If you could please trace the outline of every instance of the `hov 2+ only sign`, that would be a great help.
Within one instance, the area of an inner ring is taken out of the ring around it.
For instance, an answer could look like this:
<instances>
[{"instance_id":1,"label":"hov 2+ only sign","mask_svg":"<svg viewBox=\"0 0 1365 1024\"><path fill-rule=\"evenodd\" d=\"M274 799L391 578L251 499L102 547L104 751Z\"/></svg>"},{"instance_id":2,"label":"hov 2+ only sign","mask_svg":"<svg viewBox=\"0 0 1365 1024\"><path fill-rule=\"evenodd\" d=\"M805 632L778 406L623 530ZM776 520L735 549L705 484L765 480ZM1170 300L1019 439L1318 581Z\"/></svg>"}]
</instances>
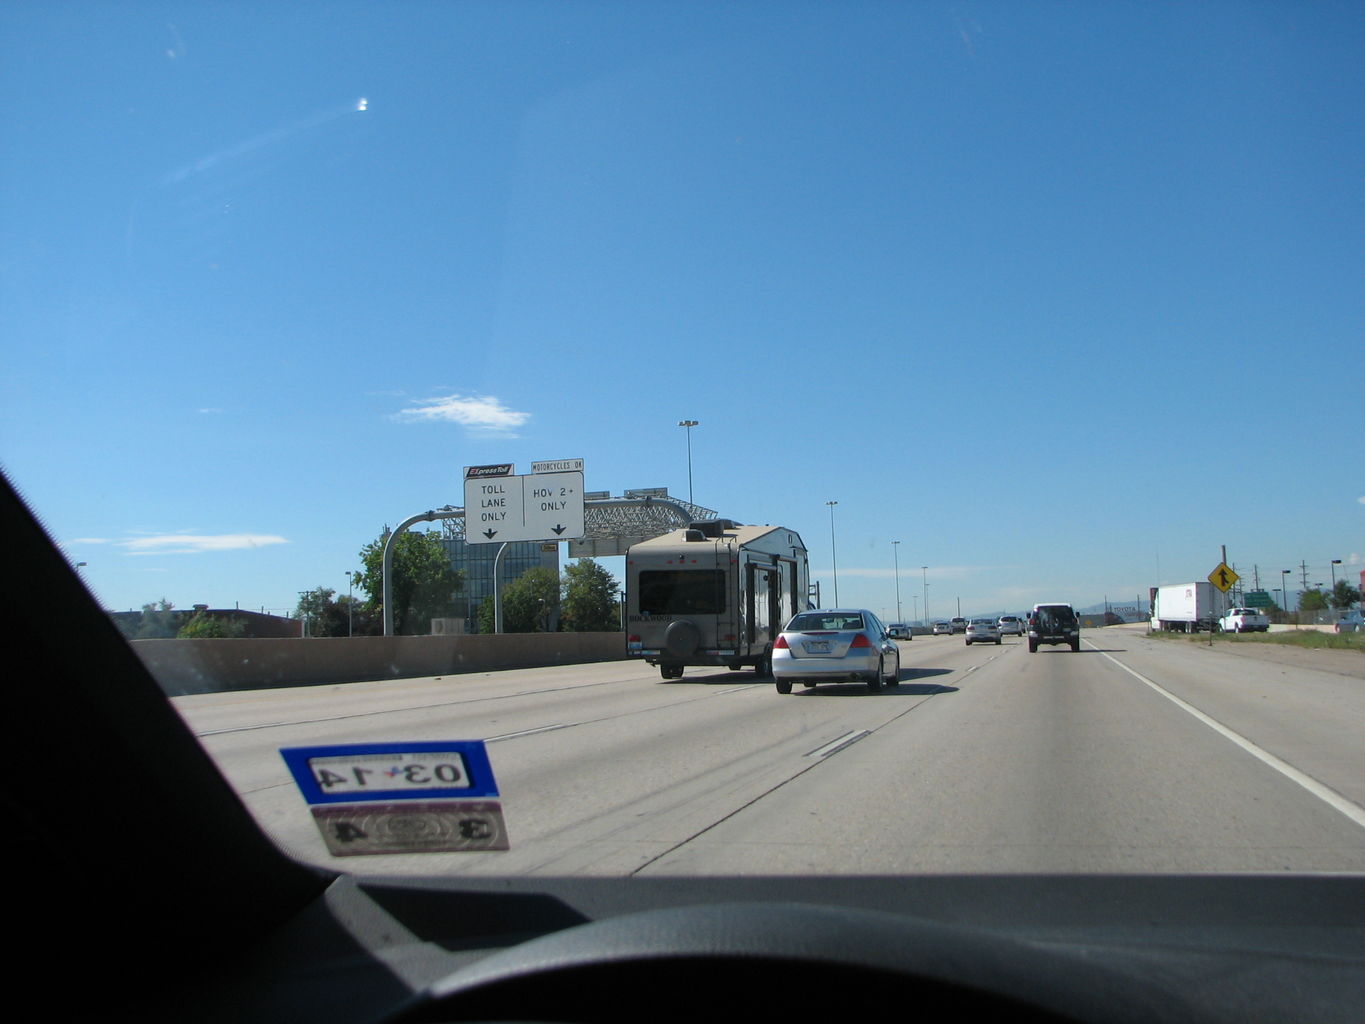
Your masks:
<instances>
[{"instance_id":1,"label":"hov 2+ only sign","mask_svg":"<svg viewBox=\"0 0 1365 1024\"><path fill-rule=\"evenodd\" d=\"M539 472L523 476L513 475L511 464L465 467L465 541L469 544L578 539L584 535L584 492L581 460L563 460L571 465L577 462L578 470ZM563 463L535 463L535 467L557 468Z\"/></svg>"}]
</instances>

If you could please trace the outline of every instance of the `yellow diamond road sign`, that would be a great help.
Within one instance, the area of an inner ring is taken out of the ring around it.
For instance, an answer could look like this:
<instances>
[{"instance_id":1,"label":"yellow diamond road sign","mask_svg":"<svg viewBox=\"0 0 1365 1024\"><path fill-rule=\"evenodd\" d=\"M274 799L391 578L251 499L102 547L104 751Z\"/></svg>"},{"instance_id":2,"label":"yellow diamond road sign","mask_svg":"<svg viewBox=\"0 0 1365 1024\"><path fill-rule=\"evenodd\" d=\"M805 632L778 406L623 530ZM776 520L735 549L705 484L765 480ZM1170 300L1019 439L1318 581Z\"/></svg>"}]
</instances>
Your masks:
<instances>
[{"instance_id":1,"label":"yellow diamond road sign","mask_svg":"<svg viewBox=\"0 0 1365 1024\"><path fill-rule=\"evenodd\" d=\"M1220 563L1207 577L1210 582L1221 591L1225 593L1233 587L1240 579L1239 575L1224 563Z\"/></svg>"}]
</instances>

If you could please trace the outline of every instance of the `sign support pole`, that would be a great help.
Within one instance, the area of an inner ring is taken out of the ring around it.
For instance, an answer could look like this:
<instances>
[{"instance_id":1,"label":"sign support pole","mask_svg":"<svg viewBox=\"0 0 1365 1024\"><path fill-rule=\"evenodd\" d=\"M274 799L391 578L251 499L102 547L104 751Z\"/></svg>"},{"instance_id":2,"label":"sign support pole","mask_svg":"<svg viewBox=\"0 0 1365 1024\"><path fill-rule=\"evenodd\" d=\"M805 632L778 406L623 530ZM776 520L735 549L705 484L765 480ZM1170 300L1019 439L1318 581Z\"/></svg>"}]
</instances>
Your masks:
<instances>
[{"instance_id":1,"label":"sign support pole","mask_svg":"<svg viewBox=\"0 0 1365 1024\"><path fill-rule=\"evenodd\" d=\"M501 592L501 570L508 543L504 542L500 545L494 561L493 576L494 624L494 633L500 635L503 631L503 610Z\"/></svg>"}]
</instances>

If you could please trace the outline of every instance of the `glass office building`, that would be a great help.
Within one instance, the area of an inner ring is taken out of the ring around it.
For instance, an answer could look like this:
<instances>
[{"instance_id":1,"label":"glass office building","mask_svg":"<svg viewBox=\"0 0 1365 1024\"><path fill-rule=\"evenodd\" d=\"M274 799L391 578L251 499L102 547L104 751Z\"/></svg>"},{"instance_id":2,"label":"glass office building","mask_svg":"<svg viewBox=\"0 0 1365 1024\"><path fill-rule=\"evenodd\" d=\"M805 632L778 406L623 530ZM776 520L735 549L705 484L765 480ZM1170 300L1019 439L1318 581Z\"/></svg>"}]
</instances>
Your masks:
<instances>
[{"instance_id":1,"label":"glass office building","mask_svg":"<svg viewBox=\"0 0 1365 1024\"><path fill-rule=\"evenodd\" d=\"M500 544L466 544L462 531L449 530L443 533L441 541L449 556L452 567L464 575L464 588L455 597L455 617L464 619L464 630L470 634L478 631L477 619L479 606L493 593L493 571ZM558 578L560 573L559 542L522 541L509 543L500 568L501 586L505 587L529 569L537 567L548 568Z\"/></svg>"}]
</instances>

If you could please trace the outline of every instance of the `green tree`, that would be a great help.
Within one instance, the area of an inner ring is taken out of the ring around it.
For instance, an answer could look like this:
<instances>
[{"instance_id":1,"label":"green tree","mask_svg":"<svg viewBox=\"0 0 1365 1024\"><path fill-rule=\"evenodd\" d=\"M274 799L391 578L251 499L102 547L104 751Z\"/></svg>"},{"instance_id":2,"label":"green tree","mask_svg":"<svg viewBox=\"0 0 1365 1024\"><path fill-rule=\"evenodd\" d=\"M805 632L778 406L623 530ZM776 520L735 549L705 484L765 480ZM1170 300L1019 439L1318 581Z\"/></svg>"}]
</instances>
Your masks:
<instances>
[{"instance_id":1,"label":"green tree","mask_svg":"<svg viewBox=\"0 0 1365 1024\"><path fill-rule=\"evenodd\" d=\"M303 635L321 637L337 635L331 631L333 617L330 613L333 606L334 589L319 586L311 590L303 592L296 607L295 616L306 623Z\"/></svg>"},{"instance_id":2,"label":"green tree","mask_svg":"<svg viewBox=\"0 0 1365 1024\"><path fill-rule=\"evenodd\" d=\"M590 557L565 565L562 583L562 611L561 628L566 631L581 632L600 632L617 631L620 627L618 607L616 600L617 584L611 573Z\"/></svg>"},{"instance_id":3,"label":"green tree","mask_svg":"<svg viewBox=\"0 0 1365 1024\"><path fill-rule=\"evenodd\" d=\"M1314 588L1301 592L1298 610L1306 612L1315 612L1325 610L1328 606L1327 596L1322 590Z\"/></svg>"},{"instance_id":4,"label":"green tree","mask_svg":"<svg viewBox=\"0 0 1365 1024\"><path fill-rule=\"evenodd\" d=\"M142 621L136 631L136 639L169 638L175 637L177 633L176 620L172 603L163 597L159 602L144 604L142 608Z\"/></svg>"},{"instance_id":5,"label":"green tree","mask_svg":"<svg viewBox=\"0 0 1365 1024\"><path fill-rule=\"evenodd\" d=\"M238 621L208 614L206 611L198 610L176 633L177 638L207 639L212 638L239 638L245 634L245 625Z\"/></svg>"},{"instance_id":6,"label":"green tree","mask_svg":"<svg viewBox=\"0 0 1365 1024\"><path fill-rule=\"evenodd\" d=\"M491 634L495 632L496 623L493 597L491 593L480 602L476 615L476 629L481 634Z\"/></svg>"},{"instance_id":7,"label":"green tree","mask_svg":"<svg viewBox=\"0 0 1365 1024\"><path fill-rule=\"evenodd\" d=\"M333 598L334 592L331 588L319 587L302 594L295 614L301 619L306 617L308 623L307 635L313 637L344 637L352 635L377 635L382 633L382 619L364 602L348 594Z\"/></svg>"},{"instance_id":8,"label":"green tree","mask_svg":"<svg viewBox=\"0 0 1365 1024\"><path fill-rule=\"evenodd\" d=\"M1360 589L1352 585L1346 579L1338 579L1329 595L1328 600L1333 608L1339 610L1348 608L1360 601L1362 596Z\"/></svg>"},{"instance_id":9,"label":"green tree","mask_svg":"<svg viewBox=\"0 0 1365 1024\"><path fill-rule=\"evenodd\" d=\"M382 617L377 617L372 609L366 606L365 602L347 595L343 595L330 605L326 611L327 635L338 637L352 635L382 635Z\"/></svg>"},{"instance_id":10,"label":"green tree","mask_svg":"<svg viewBox=\"0 0 1365 1024\"><path fill-rule=\"evenodd\" d=\"M559 581L550 569L542 567L532 567L502 589L503 619L503 633L547 632L558 608L559 596ZM491 595L480 605L478 616L480 633L493 633L495 626L493 601Z\"/></svg>"},{"instance_id":11,"label":"green tree","mask_svg":"<svg viewBox=\"0 0 1365 1024\"><path fill-rule=\"evenodd\" d=\"M399 635L426 634L431 618L454 616L453 596L464 588L463 575L452 568L449 558L436 533L406 532L400 535L395 544L392 582L394 630ZM377 617L382 615L383 580L382 571L385 536L365 546L360 553L363 570L354 577L356 587L368 594L367 609Z\"/></svg>"}]
</instances>

